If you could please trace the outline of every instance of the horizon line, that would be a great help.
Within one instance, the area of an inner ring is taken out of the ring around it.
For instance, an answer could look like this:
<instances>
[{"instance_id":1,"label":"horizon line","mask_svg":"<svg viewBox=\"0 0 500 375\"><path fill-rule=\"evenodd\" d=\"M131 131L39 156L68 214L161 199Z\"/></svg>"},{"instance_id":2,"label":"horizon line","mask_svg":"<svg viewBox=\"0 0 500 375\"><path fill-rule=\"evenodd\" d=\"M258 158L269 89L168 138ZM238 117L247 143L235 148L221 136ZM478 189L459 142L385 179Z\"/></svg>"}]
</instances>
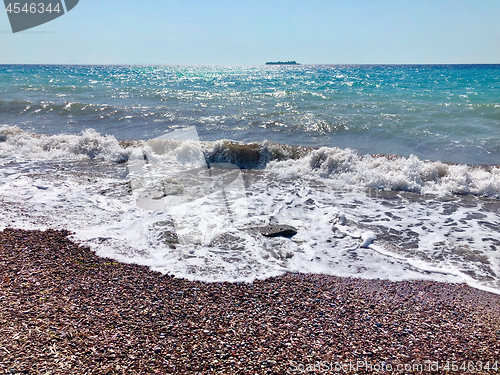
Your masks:
<instances>
[{"instance_id":1,"label":"horizon line","mask_svg":"<svg viewBox=\"0 0 500 375\"><path fill-rule=\"evenodd\" d=\"M500 65L500 61L499 63L300 63L287 65L283 64L275 64L275 65L263 63L259 64L184 64L168 63L164 64L158 63L0 63L0 66L14 65L25 66L215 66L244 66L248 67L255 66L281 66L279 67L286 66L292 67L301 66L377 66L446 66L455 65L459 66L470 65Z\"/></svg>"}]
</instances>

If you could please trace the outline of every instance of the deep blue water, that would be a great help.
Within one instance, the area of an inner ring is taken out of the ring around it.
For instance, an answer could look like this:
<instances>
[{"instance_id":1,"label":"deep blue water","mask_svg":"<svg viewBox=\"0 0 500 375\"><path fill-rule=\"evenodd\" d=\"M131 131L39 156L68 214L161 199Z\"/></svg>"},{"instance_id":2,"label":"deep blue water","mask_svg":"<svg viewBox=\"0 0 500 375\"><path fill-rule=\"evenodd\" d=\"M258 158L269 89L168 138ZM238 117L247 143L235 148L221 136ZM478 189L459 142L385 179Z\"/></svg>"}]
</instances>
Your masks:
<instances>
[{"instance_id":1,"label":"deep blue water","mask_svg":"<svg viewBox=\"0 0 500 375\"><path fill-rule=\"evenodd\" d=\"M269 140L280 143L309 146L334 146L352 148L363 154L385 153L406 156L413 154L423 159L474 164L500 164L500 65L338 66L321 65L277 66L50 66L0 65L0 125L16 126L33 132L51 134L77 134L90 127L103 134L112 134L118 139L148 139L187 125L195 125L201 140L231 139L245 142Z\"/></svg>"}]
</instances>

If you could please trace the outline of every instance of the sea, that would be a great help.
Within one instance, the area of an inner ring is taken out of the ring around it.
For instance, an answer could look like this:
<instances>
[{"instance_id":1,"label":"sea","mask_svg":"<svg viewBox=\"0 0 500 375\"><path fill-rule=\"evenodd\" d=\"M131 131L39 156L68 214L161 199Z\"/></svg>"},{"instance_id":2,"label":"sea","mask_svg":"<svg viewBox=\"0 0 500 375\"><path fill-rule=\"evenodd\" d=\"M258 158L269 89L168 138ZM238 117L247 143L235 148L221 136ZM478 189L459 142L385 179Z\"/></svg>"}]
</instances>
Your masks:
<instances>
[{"instance_id":1,"label":"sea","mask_svg":"<svg viewBox=\"0 0 500 375\"><path fill-rule=\"evenodd\" d=\"M251 66L98 66L0 65L0 231L7 227L27 229L68 229L73 240L89 247L99 255L130 263L136 263L175 277L213 282L246 282L295 272L394 280L420 279L462 283L500 294L500 65L323 65ZM292 236L267 236L284 225L297 232Z\"/></svg>"}]
</instances>

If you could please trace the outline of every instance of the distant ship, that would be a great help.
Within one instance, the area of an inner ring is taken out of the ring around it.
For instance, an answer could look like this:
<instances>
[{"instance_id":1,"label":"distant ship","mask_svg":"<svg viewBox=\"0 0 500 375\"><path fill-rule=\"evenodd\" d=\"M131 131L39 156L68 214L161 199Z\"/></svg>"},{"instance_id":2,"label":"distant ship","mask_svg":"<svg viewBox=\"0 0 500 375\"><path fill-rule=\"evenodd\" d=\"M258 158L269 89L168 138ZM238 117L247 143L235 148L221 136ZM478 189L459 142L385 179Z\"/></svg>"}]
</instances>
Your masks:
<instances>
[{"instance_id":1,"label":"distant ship","mask_svg":"<svg viewBox=\"0 0 500 375\"><path fill-rule=\"evenodd\" d=\"M287 62L281 61L277 61L279 62L266 62L266 65L300 65L295 61L285 61Z\"/></svg>"}]
</instances>

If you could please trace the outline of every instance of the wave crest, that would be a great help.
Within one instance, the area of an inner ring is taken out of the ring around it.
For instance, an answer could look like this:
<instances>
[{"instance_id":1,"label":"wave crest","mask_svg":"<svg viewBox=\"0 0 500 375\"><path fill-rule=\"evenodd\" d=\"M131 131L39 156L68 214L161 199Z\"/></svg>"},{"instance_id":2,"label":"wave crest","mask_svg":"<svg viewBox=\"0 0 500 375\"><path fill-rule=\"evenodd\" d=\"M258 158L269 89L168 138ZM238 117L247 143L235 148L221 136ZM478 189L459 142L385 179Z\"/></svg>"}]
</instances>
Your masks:
<instances>
[{"instance_id":1,"label":"wave crest","mask_svg":"<svg viewBox=\"0 0 500 375\"><path fill-rule=\"evenodd\" d=\"M325 147L312 151L304 157L297 160L271 161L265 169L281 178L288 179L301 177L326 178L335 182L338 187L356 187L386 190L406 191L427 194L467 194L482 195L500 198L500 168L496 166L481 167L462 164L447 164L440 162L424 161L413 155L406 157L382 155L360 155L350 149L330 148Z\"/></svg>"},{"instance_id":2,"label":"wave crest","mask_svg":"<svg viewBox=\"0 0 500 375\"><path fill-rule=\"evenodd\" d=\"M24 131L17 127L3 126L0 130L0 139L1 143L0 152L1 156L13 155L31 159L45 159L49 160L60 159L76 159L86 158L107 160L117 162L127 162L130 151L122 147L114 136L107 135L103 136L93 129L87 129L82 131L80 135L68 135L64 134L52 135L47 135L32 133Z\"/></svg>"},{"instance_id":3,"label":"wave crest","mask_svg":"<svg viewBox=\"0 0 500 375\"><path fill-rule=\"evenodd\" d=\"M14 155L32 159L80 159L85 158L105 160L120 163L127 162L131 156L145 157L157 163L172 162L183 163L183 159L191 160L193 154L200 155L208 163L232 163L243 169L262 169L281 179L305 178L314 179L327 179L339 188L353 188L353 187L403 191L425 194L471 194L500 198L500 166L471 166L463 164L447 164L437 161L422 160L412 154L409 158L392 155L360 155L353 150L334 147L324 147L317 149L299 146L278 144L270 142L244 143L227 140L204 142L192 140L154 138L146 141L119 141L112 135L101 135L93 129L84 130L78 135L44 135L26 132L17 127L3 126L0 130L0 156Z\"/></svg>"}]
</instances>

